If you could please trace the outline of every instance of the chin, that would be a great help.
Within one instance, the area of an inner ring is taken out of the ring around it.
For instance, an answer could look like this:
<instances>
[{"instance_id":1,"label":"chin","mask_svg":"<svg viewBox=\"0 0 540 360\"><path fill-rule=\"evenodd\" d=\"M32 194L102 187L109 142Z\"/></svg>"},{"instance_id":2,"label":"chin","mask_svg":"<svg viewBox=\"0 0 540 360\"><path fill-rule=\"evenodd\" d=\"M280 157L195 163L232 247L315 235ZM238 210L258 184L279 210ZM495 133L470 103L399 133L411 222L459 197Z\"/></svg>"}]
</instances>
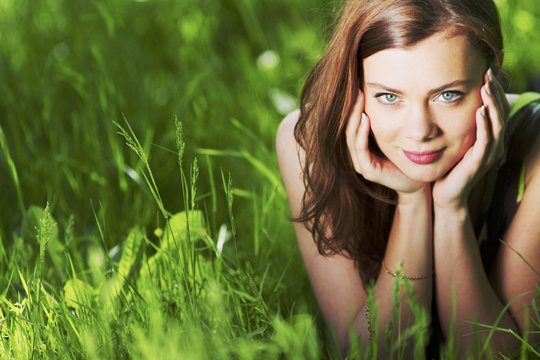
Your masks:
<instances>
[{"instance_id":1,"label":"chin","mask_svg":"<svg viewBox=\"0 0 540 360\"><path fill-rule=\"evenodd\" d=\"M448 170L444 169L430 169L426 167L420 171L403 171L409 178L415 181L427 183L431 183L441 178L446 174Z\"/></svg>"},{"instance_id":2,"label":"chin","mask_svg":"<svg viewBox=\"0 0 540 360\"><path fill-rule=\"evenodd\" d=\"M439 179L441 177L437 176L438 177L432 176L409 176L412 180L425 183L431 183Z\"/></svg>"}]
</instances>

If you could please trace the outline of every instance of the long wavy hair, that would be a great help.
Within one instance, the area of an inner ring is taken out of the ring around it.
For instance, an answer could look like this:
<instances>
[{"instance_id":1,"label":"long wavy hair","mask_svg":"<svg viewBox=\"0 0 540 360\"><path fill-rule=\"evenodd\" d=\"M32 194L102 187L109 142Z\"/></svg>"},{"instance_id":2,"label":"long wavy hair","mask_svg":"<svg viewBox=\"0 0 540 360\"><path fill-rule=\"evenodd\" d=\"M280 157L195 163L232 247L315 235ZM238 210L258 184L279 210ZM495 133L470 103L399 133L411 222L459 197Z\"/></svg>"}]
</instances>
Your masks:
<instances>
[{"instance_id":1,"label":"long wavy hair","mask_svg":"<svg viewBox=\"0 0 540 360\"><path fill-rule=\"evenodd\" d=\"M491 66L495 74L499 74L499 57L502 53L503 43L498 12L492 0L348 0L342 10L340 18L327 49L310 74L302 91L300 115L294 131L295 139L305 152L305 161L303 165L303 178L306 190L303 199L301 213L292 220L303 223L311 232L321 255L340 254L354 259L364 286L379 273L393 219L397 194L391 189L366 180L354 170L347 146L345 132L348 119L363 83L363 59L382 50L412 46L440 31L444 31L451 35L463 35L486 60L486 66ZM369 143L375 153L383 157L372 138Z\"/></svg>"}]
</instances>

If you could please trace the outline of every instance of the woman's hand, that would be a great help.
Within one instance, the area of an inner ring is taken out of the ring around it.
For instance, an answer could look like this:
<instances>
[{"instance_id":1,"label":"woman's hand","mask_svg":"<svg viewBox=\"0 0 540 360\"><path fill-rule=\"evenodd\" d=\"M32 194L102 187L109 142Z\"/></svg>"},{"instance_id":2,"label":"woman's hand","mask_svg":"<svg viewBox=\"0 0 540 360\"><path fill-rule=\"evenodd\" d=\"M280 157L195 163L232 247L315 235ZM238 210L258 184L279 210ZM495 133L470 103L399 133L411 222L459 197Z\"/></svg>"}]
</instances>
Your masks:
<instances>
[{"instance_id":1,"label":"woman's hand","mask_svg":"<svg viewBox=\"0 0 540 360\"><path fill-rule=\"evenodd\" d=\"M502 157L504 152L503 137L509 106L502 86L493 75L490 68L484 76L484 84L481 89L481 96L483 104L476 112L476 141L463 157L448 174L435 182L433 189L433 201L436 206L460 208L466 207L470 192L474 186L485 173L492 166Z\"/></svg>"},{"instance_id":2,"label":"woman's hand","mask_svg":"<svg viewBox=\"0 0 540 360\"><path fill-rule=\"evenodd\" d=\"M369 149L370 120L364 112L364 95L361 90L347 125L346 134L347 144L355 171L363 176L366 180L383 185L396 191L400 198L416 194L424 195L425 193L430 191L430 185L410 179L389 160L375 156Z\"/></svg>"}]
</instances>

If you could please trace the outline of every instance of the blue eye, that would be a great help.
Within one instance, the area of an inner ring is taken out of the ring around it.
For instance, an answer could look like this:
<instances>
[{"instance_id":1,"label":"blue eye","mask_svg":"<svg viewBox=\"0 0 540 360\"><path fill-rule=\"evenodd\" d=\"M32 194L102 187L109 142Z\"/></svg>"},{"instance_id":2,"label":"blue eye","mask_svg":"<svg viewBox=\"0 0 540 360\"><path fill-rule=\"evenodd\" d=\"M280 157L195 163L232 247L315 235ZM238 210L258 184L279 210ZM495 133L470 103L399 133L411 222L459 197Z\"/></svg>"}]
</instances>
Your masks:
<instances>
[{"instance_id":1,"label":"blue eye","mask_svg":"<svg viewBox=\"0 0 540 360\"><path fill-rule=\"evenodd\" d=\"M435 99L438 99L442 101L442 102L451 103L455 102L461 98L463 94L462 92L458 91L447 91L442 93Z\"/></svg>"},{"instance_id":2,"label":"blue eye","mask_svg":"<svg viewBox=\"0 0 540 360\"><path fill-rule=\"evenodd\" d=\"M378 101L382 103L382 104L391 105L397 102L399 98L398 97L397 95L388 93L380 93L375 96L378 100Z\"/></svg>"}]
</instances>

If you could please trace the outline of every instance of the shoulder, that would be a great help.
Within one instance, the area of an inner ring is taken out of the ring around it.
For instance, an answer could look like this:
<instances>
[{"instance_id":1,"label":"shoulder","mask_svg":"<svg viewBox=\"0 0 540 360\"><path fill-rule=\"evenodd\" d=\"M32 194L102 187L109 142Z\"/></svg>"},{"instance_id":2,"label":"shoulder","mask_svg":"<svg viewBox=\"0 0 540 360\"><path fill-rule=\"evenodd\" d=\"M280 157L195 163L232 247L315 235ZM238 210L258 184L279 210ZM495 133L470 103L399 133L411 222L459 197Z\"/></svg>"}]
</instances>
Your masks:
<instances>
[{"instance_id":1,"label":"shoulder","mask_svg":"<svg viewBox=\"0 0 540 360\"><path fill-rule=\"evenodd\" d=\"M289 147L292 145L296 145L296 141L294 137L294 129L299 118L300 114L300 110L295 110L287 115L281 122L278 128L276 135L276 149L278 153L284 149Z\"/></svg>"},{"instance_id":2,"label":"shoulder","mask_svg":"<svg viewBox=\"0 0 540 360\"><path fill-rule=\"evenodd\" d=\"M303 180L303 166L304 152L297 142L294 136L294 130L300 115L300 111L296 110L286 116L279 125L276 136L276 153L280 171L283 182L291 208L293 216L299 215L301 209L301 200L305 191Z\"/></svg>"},{"instance_id":3,"label":"shoulder","mask_svg":"<svg viewBox=\"0 0 540 360\"><path fill-rule=\"evenodd\" d=\"M366 297L358 271L353 260L340 255L324 256L320 254L312 233L303 222L294 222L295 231L298 244L313 290L325 319L328 325L337 329L338 336L345 344L348 340L351 309L353 314L358 312ZM281 174L293 217L296 217L302 213L302 199L306 189L303 180L304 152L297 142L294 136L294 130L300 115L300 111L296 110L285 117L280 124L276 136L276 151Z\"/></svg>"},{"instance_id":4,"label":"shoulder","mask_svg":"<svg viewBox=\"0 0 540 360\"><path fill-rule=\"evenodd\" d=\"M285 181L285 185L287 188L287 182L285 177L292 172L296 174L301 167L300 159L303 159L303 152L296 140L294 134L294 130L300 115L300 110L295 110L287 115L282 121L279 126L276 135L276 153L281 173Z\"/></svg>"}]
</instances>

